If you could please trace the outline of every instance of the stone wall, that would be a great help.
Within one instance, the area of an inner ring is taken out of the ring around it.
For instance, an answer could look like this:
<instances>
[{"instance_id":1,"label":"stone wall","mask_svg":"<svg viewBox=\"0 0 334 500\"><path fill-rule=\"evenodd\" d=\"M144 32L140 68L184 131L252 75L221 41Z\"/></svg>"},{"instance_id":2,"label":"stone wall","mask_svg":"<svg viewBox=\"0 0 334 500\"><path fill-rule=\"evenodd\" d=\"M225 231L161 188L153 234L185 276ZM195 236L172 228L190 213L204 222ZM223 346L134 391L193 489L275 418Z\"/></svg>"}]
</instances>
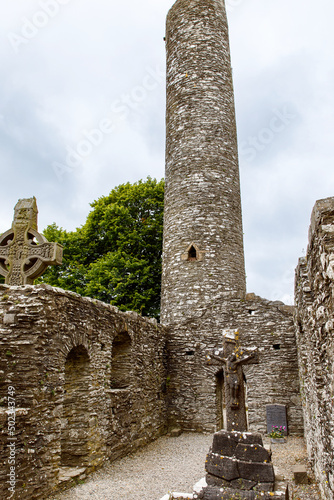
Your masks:
<instances>
[{"instance_id":1,"label":"stone wall","mask_svg":"<svg viewBox=\"0 0 334 500\"><path fill-rule=\"evenodd\" d=\"M324 498L333 499L334 493L334 333L334 197L317 201L312 214L309 236L309 243L306 258L301 258L296 271L295 298L297 310L295 315L302 392L305 423L305 431L309 456L313 464Z\"/></svg>"},{"instance_id":2,"label":"stone wall","mask_svg":"<svg viewBox=\"0 0 334 500\"><path fill-rule=\"evenodd\" d=\"M223 383L221 366L207 364L207 354L222 347L223 331L227 329L238 331L240 344L246 348L259 348L259 364L244 366L243 370L247 384L247 394L249 427L251 431L266 433L266 404L282 404L287 406L289 434L303 434L303 417L299 389L297 353L293 319L293 308L280 303L270 302L249 293L244 300L236 299L212 303L210 307L198 311L196 316L187 319L182 323L169 327L168 344L169 361L168 392L170 425L177 425L187 430L208 431L212 432L223 427L221 411Z\"/></svg>"},{"instance_id":3,"label":"stone wall","mask_svg":"<svg viewBox=\"0 0 334 500\"><path fill-rule=\"evenodd\" d=\"M45 498L71 474L81 477L99 466L107 459L114 460L149 442L166 431L166 376L165 331L156 321L143 318L135 313L122 313L115 307L68 292L42 285L38 286L12 287L0 285L0 417L1 432L0 455L0 498L10 497L8 480L11 466L17 480L14 499ZM14 436L11 436L9 409L15 404L16 414ZM14 463L9 464L12 456Z\"/></svg>"}]
</instances>

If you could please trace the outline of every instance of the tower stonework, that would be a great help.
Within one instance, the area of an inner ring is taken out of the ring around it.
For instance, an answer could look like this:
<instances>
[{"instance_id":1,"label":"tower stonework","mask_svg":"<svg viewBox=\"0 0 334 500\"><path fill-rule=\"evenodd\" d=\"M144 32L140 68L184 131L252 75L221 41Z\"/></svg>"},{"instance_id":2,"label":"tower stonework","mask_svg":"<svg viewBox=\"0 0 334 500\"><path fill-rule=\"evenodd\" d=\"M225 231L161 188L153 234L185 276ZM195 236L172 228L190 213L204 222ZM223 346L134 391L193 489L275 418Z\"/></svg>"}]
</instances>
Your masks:
<instances>
[{"instance_id":1,"label":"tower stonework","mask_svg":"<svg viewBox=\"0 0 334 500\"><path fill-rule=\"evenodd\" d=\"M166 27L167 71L166 160L161 322L168 327L167 343L168 367L167 389L168 425L186 430L213 431L226 427L226 383L223 367L207 364L212 353L220 353L226 336L235 333L242 350L257 348L259 352L259 364L241 367L246 384L249 429L255 431L266 432L266 405L279 404L287 406L290 433L302 433L303 427L298 375L297 353L293 322L292 309L279 302L271 302L246 292L236 125L227 21L224 0L177 0L168 13Z\"/></svg>"},{"instance_id":2,"label":"tower stonework","mask_svg":"<svg viewBox=\"0 0 334 500\"><path fill-rule=\"evenodd\" d=\"M168 325L191 316L197 311L206 307L218 298L244 297L246 291L237 142L232 74L230 60L227 19L223 0L178 0L168 13L166 31L167 70L166 159L166 177L162 293L162 322Z\"/></svg>"}]
</instances>

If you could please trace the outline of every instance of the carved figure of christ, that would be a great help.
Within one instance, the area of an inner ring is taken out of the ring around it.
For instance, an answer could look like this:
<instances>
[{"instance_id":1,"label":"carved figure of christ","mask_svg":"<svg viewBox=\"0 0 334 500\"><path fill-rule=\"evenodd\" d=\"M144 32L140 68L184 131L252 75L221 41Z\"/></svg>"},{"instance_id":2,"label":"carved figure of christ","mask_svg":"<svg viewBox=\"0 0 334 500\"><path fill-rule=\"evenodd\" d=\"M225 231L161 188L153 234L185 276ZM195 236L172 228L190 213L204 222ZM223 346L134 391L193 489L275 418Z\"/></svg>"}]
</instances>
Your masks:
<instances>
[{"instance_id":1,"label":"carved figure of christ","mask_svg":"<svg viewBox=\"0 0 334 500\"><path fill-rule=\"evenodd\" d=\"M226 430L243 432L247 430L246 404L245 397L244 377L243 376L242 365L253 363L257 363L257 357L255 352L247 353L242 356L237 355L236 342L224 339L224 348L221 356L216 354L210 354L209 359L210 365L212 360L223 365L224 375L224 385L226 408Z\"/></svg>"}]
</instances>

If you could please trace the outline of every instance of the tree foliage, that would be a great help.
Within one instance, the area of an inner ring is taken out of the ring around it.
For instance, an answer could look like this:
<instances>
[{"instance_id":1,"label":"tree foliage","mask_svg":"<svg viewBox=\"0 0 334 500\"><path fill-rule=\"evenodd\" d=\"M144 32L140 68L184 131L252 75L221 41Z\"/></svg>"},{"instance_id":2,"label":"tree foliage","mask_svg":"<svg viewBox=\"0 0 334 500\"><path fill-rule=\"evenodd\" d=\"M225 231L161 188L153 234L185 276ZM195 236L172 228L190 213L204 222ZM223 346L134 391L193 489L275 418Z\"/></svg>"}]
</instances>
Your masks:
<instances>
[{"instance_id":1,"label":"tree foliage","mask_svg":"<svg viewBox=\"0 0 334 500\"><path fill-rule=\"evenodd\" d=\"M63 265L49 268L39 281L113 304L123 310L133 310L149 316L159 317L160 300L164 186L164 182L149 178L145 181L140 181L134 184L127 183L119 186L112 190L109 195L100 198L91 204L92 208L84 225L72 232L68 232L58 227L55 223L47 227L43 234L48 240L61 243L64 247Z\"/></svg>"}]
</instances>

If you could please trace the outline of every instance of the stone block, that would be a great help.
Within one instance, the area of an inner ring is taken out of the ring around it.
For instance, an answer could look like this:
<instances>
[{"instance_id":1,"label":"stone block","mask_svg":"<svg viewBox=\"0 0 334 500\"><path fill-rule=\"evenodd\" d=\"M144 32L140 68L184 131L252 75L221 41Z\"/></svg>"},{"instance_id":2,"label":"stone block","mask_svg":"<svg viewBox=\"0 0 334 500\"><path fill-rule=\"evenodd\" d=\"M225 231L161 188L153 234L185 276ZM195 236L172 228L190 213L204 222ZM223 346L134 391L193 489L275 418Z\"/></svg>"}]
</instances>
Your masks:
<instances>
[{"instance_id":1,"label":"stone block","mask_svg":"<svg viewBox=\"0 0 334 500\"><path fill-rule=\"evenodd\" d=\"M225 480L216 476L212 475L208 473L207 475L206 473L206 483L208 486L225 487L230 487L231 485L230 481Z\"/></svg>"},{"instance_id":2,"label":"stone block","mask_svg":"<svg viewBox=\"0 0 334 500\"><path fill-rule=\"evenodd\" d=\"M274 474L274 470L272 464L248 462L238 461L238 468L240 477L250 480L258 482L274 482L275 478Z\"/></svg>"},{"instance_id":3,"label":"stone block","mask_svg":"<svg viewBox=\"0 0 334 500\"><path fill-rule=\"evenodd\" d=\"M256 445L263 446L263 442L261 434L255 433L244 433L233 431L226 431L222 430L214 434L213 438L213 442L212 449L213 453L218 453L225 456L234 456L236 448L239 443L251 445L252 444Z\"/></svg>"},{"instance_id":4,"label":"stone block","mask_svg":"<svg viewBox=\"0 0 334 500\"><path fill-rule=\"evenodd\" d=\"M234 489L246 490L250 490L254 488L257 484L256 482L241 478L240 478L230 482L230 487L232 487Z\"/></svg>"},{"instance_id":5,"label":"stone block","mask_svg":"<svg viewBox=\"0 0 334 500\"><path fill-rule=\"evenodd\" d=\"M170 436L173 437L178 437L182 434L182 430L179 428L175 428L170 431Z\"/></svg>"},{"instance_id":6,"label":"stone block","mask_svg":"<svg viewBox=\"0 0 334 500\"><path fill-rule=\"evenodd\" d=\"M263 446L263 442L262 435L259 433L254 433L247 432L243 433L232 433L234 434L238 434L238 437L239 443L246 444L257 444L261 446Z\"/></svg>"},{"instance_id":7,"label":"stone block","mask_svg":"<svg viewBox=\"0 0 334 500\"><path fill-rule=\"evenodd\" d=\"M254 488L255 491L272 492L274 491L274 487L275 483L273 482L259 482Z\"/></svg>"},{"instance_id":8,"label":"stone block","mask_svg":"<svg viewBox=\"0 0 334 500\"><path fill-rule=\"evenodd\" d=\"M308 484L309 482L308 478L307 471L306 467L303 465L298 465L293 467L294 480L296 484Z\"/></svg>"},{"instance_id":9,"label":"stone block","mask_svg":"<svg viewBox=\"0 0 334 500\"><path fill-rule=\"evenodd\" d=\"M16 314L6 313L4 316L3 321L5 325L10 325L15 324L16 320Z\"/></svg>"},{"instance_id":10,"label":"stone block","mask_svg":"<svg viewBox=\"0 0 334 500\"><path fill-rule=\"evenodd\" d=\"M241 443L237 445L235 453L236 458L242 461L253 462L265 462L269 463L271 459L271 454L263 447L257 444L250 444L252 445L246 444Z\"/></svg>"},{"instance_id":11,"label":"stone block","mask_svg":"<svg viewBox=\"0 0 334 500\"><path fill-rule=\"evenodd\" d=\"M204 490L203 500L253 500L256 498L254 492L231 489L231 488L222 489L214 487L209 487Z\"/></svg>"},{"instance_id":12,"label":"stone block","mask_svg":"<svg viewBox=\"0 0 334 500\"><path fill-rule=\"evenodd\" d=\"M207 457L205 468L208 473L220 478L230 481L239 477L239 473L238 469L237 460L217 454L210 453Z\"/></svg>"},{"instance_id":13,"label":"stone block","mask_svg":"<svg viewBox=\"0 0 334 500\"><path fill-rule=\"evenodd\" d=\"M274 470L275 480L277 482L283 481L285 480L285 476L279 471L278 467L274 466Z\"/></svg>"},{"instance_id":14,"label":"stone block","mask_svg":"<svg viewBox=\"0 0 334 500\"><path fill-rule=\"evenodd\" d=\"M215 433L213 437L213 442L212 449L213 453L217 453L221 454L225 456L231 457L234 455L237 444L237 441L234 435L237 433L233 433L226 431L220 431Z\"/></svg>"}]
</instances>

